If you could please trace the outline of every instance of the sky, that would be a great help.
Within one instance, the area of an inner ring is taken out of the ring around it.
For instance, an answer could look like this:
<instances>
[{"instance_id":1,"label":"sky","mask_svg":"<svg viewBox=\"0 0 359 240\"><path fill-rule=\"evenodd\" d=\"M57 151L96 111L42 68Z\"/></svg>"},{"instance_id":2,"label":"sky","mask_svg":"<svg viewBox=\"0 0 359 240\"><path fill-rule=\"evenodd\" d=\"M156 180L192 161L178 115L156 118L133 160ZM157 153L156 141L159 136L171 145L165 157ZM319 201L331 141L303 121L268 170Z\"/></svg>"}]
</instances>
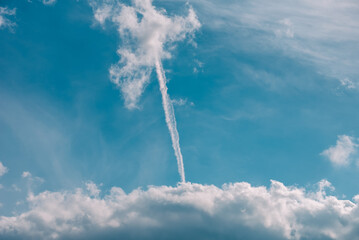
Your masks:
<instances>
[{"instance_id":1,"label":"sky","mask_svg":"<svg viewBox=\"0 0 359 240\"><path fill-rule=\"evenodd\" d=\"M7 239L303 239L355 239L359 234L359 130L357 123L359 116L359 4L356 0L273 0L226 0L222 1L206 0L64 0L0 0L0 238Z\"/></svg>"}]
</instances>

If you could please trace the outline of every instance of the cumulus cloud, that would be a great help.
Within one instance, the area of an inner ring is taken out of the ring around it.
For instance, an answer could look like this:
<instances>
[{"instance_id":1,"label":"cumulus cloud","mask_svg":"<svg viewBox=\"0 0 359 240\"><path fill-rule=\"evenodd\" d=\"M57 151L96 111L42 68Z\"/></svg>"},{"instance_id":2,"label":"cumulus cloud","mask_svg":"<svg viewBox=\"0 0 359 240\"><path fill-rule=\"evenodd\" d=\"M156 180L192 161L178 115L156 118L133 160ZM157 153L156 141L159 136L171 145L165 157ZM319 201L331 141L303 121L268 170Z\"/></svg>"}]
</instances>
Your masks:
<instances>
[{"instance_id":1,"label":"cumulus cloud","mask_svg":"<svg viewBox=\"0 0 359 240\"><path fill-rule=\"evenodd\" d=\"M263 186L255 187L246 182L227 184L220 187L190 183L181 184L175 187L165 186L149 186L147 190L137 189L127 194L120 188L113 187L110 192L102 197L97 196L100 190L92 184L89 190L78 189L73 192L43 192L37 195L30 194L27 200L30 206L29 210L21 214L9 217L1 216L0 221L0 234L1 238L68 239L183 239L343 239L355 239L359 230L359 215L358 206L359 196L354 196L353 201L347 200L341 200L334 196L327 195L325 189L332 186L328 181L324 180L318 184L318 192L309 192L304 189L292 186L288 187L277 181L271 181L271 187L267 188Z\"/></svg>"},{"instance_id":2,"label":"cumulus cloud","mask_svg":"<svg viewBox=\"0 0 359 240\"><path fill-rule=\"evenodd\" d=\"M105 24L107 20L115 24L122 41L121 45L117 52L120 57L119 62L111 66L110 71L110 80L120 88L125 101L125 106L130 109L138 108L137 104L139 99L150 79L151 74L157 62L171 57L169 50L173 47L175 42L182 40L193 35L194 31L200 27L200 24L195 13L191 7L189 7L187 16L169 16L164 9L158 9L153 6L151 0L133 0L131 6L126 5L118 1L102 1L90 0L90 4L93 8L95 20L101 24Z\"/></svg>"},{"instance_id":3,"label":"cumulus cloud","mask_svg":"<svg viewBox=\"0 0 359 240\"><path fill-rule=\"evenodd\" d=\"M90 181L91 182L87 182L86 184L86 188L88 191L90 196L97 197L99 196L100 192L100 191L95 183L94 183Z\"/></svg>"},{"instance_id":4,"label":"cumulus cloud","mask_svg":"<svg viewBox=\"0 0 359 240\"><path fill-rule=\"evenodd\" d=\"M8 172L8 168L4 166L2 162L0 162L0 176L2 176L6 173Z\"/></svg>"},{"instance_id":5,"label":"cumulus cloud","mask_svg":"<svg viewBox=\"0 0 359 240\"><path fill-rule=\"evenodd\" d=\"M339 135L335 146L331 146L320 154L328 158L334 165L341 166L348 166L351 162L353 159L353 157L357 151L359 144L356 143L354 138L346 135Z\"/></svg>"},{"instance_id":6,"label":"cumulus cloud","mask_svg":"<svg viewBox=\"0 0 359 240\"><path fill-rule=\"evenodd\" d=\"M16 24L7 17L12 16L16 14L16 9L10 9L6 7L0 7L0 29L7 28L9 28L11 31Z\"/></svg>"}]
</instances>

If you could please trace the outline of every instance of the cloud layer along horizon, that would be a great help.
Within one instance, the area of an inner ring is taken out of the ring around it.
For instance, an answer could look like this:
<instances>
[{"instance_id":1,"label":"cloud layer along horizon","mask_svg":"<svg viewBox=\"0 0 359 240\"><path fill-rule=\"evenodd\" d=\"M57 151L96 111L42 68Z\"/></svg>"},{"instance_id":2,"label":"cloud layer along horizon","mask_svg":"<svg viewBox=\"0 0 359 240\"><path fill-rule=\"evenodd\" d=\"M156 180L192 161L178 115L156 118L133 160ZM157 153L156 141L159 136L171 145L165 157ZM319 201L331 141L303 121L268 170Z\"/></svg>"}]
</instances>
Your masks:
<instances>
[{"instance_id":1,"label":"cloud layer along horizon","mask_svg":"<svg viewBox=\"0 0 359 240\"><path fill-rule=\"evenodd\" d=\"M355 239L359 231L359 214L358 207L359 195L355 196L352 201L346 200L341 200L334 196L328 196L325 189L334 190L327 180L322 180L318 185L318 190L313 192L293 186L288 187L277 181L271 181L271 186L267 188L263 186L255 187L246 182L226 184L220 188L213 185L206 185L191 183L181 184L175 187L165 186L149 186L147 190L137 189L127 195L121 188L113 187L108 194L100 197L100 191L94 183L87 183L87 189L79 189L75 191L53 192L46 191L36 195L30 193L27 199L30 210L10 217L1 216L0 221L0 237L8 239L17 238L36 239L148 239L185 239L189 237L195 239Z\"/></svg>"}]
</instances>

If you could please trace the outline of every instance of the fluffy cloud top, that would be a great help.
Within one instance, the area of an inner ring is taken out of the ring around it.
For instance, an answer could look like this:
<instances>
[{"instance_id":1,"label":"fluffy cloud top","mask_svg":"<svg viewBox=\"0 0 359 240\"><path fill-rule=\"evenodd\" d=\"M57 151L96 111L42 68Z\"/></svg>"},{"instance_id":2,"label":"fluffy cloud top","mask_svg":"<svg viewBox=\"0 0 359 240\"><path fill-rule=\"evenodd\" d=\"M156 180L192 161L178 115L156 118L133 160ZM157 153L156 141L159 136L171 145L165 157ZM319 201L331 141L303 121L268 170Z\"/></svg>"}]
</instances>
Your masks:
<instances>
[{"instance_id":1,"label":"fluffy cloud top","mask_svg":"<svg viewBox=\"0 0 359 240\"><path fill-rule=\"evenodd\" d=\"M320 154L324 156L325 156L334 164L338 166L348 166L352 160L352 156L356 153L359 146L356 142L355 144L355 139L352 137L345 135L340 135L337 140L336 145L329 148L325 150Z\"/></svg>"},{"instance_id":2,"label":"fluffy cloud top","mask_svg":"<svg viewBox=\"0 0 359 240\"><path fill-rule=\"evenodd\" d=\"M171 57L169 50L175 42L180 41L193 34L195 30L199 28L200 24L195 13L192 8L188 8L188 16L167 16L165 9L156 9L152 4L152 0L132 0L132 6L128 6L117 1L97 1L93 0L89 2L93 8L95 18L100 24L104 24L108 20L116 25L123 42L117 52L120 57L118 64L114 64L110 69L110 73L111 81L117 85L121 90L125 100L126 107L130 109L136 108L140 96L149 81L152 70L155 66L156 60L167 59Z\"/></svg>"},{"instance_id":3,"label":"fluffy cloud top","mask_svg":"<svg viewBox=\"0 0 359 240\"><path fill-rule=\"evenodd\" d=\"M9 9L5 7L0 7L0 29L5 28L7 28L12 29L15 25L15 23L11 21L8 17L16 14L16 9Z\"/></svg>"},{"instance_id":4,"label":"fluffy cloud top","mask_svg":"<svg viewBox=\"0 0 359 240\"><path fill-rule=\"evenodd\" d=\"M8 168L4 166L2 162L0 162L0 176L2 176L6 173L8 172Z\"/></svg>"},{"instance_id":5,"label":"fluffy cloud top","mask_svg":"<svg viewBox=\"0 0 359 240\"><path fill-rule=\"evenodd\" d=\"M78 189L74 192L43 192L37 195L30 194L28 198L31 210L15 216L0 218L0 238L68 239L199 239L355 239L359 230L359 215L358 206L359 196L354 197L354 202L326 195L325 188L332 187L328 181L324 180L319 183L319 190L315 192L307 192L302 188L288 187L277 181L272 181L269 189L262 186L256 188L245 182L224 185L220 188L212 185L205 185L189 183L182 184L175 187L165 186L151 186L146 190L136 189L127 195L121 188L113 187L109 193L101 198L98 190L92 182L87 184L87 190Z\"/></svg>"}]
</instances>

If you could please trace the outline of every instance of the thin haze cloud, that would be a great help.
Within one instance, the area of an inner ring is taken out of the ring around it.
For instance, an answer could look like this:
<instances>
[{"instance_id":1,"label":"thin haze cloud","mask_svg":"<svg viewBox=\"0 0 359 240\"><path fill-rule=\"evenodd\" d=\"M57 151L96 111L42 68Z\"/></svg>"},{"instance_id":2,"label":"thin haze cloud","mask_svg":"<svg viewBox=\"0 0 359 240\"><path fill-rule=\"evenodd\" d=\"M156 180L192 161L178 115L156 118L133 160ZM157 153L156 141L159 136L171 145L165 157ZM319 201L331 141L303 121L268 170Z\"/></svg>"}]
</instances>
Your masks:
<instances>
[{"instance_id":1,"label":"thin haze cloud","mask_svg":"<svg viewBox=\"0 0 359 240\"><path fill-rule=\"evenodd\" d=\"M251 39L249 47L257 48L262 45L265 49L269 48L279 50L284 54L294 58L313 63L319 73L337 79L342 86L348 89L357 89L359 85L358 79L359 75L358 67L359 61L358 47L359 29L359 5L357 0L316 0L295 0L291 1L281 0L242 0L238 1L226 0L222 1L204 0L192 0L192 4L197 7L199 15L207 27L223 32L231 34L233 42L227 42L236 50L239 37L245 38L251 32L255 32L255 37ZM247 35L241 36L243 33Z\"/></svg>"},{"instance_id":2,"label":"thin haze cloud","mask_svg":"<svg viewBox=\"0 0 359 240\"><path fill-rule=\"evenodd\" d=\"M123 43L117 52L120 57L119 62L111 66L109 71L111 81L119 87L125 100L125 106L129 109L133 109L138 108L138 101L150 79L151 73L155 67L162 96L162 102L165 114L166 121L170 134L178 165L178 169L182 182L185 182L185 177L182 156L179 143L179 138L172 102L167 92L166 79L162 65L162 60L171 58L171 54L168 50L174 43L193 36L194 32L201 26L193 9L189 8L187 17L175 16L170 17L166 15L166 11L162 9L159 10L154 7L151 0L132 0L132 6L128 6L117 1L89 1L94 11L94 16L98 23L103 24L108 20L114 23L117 27Z\"/></svg>"}]
</instances>

